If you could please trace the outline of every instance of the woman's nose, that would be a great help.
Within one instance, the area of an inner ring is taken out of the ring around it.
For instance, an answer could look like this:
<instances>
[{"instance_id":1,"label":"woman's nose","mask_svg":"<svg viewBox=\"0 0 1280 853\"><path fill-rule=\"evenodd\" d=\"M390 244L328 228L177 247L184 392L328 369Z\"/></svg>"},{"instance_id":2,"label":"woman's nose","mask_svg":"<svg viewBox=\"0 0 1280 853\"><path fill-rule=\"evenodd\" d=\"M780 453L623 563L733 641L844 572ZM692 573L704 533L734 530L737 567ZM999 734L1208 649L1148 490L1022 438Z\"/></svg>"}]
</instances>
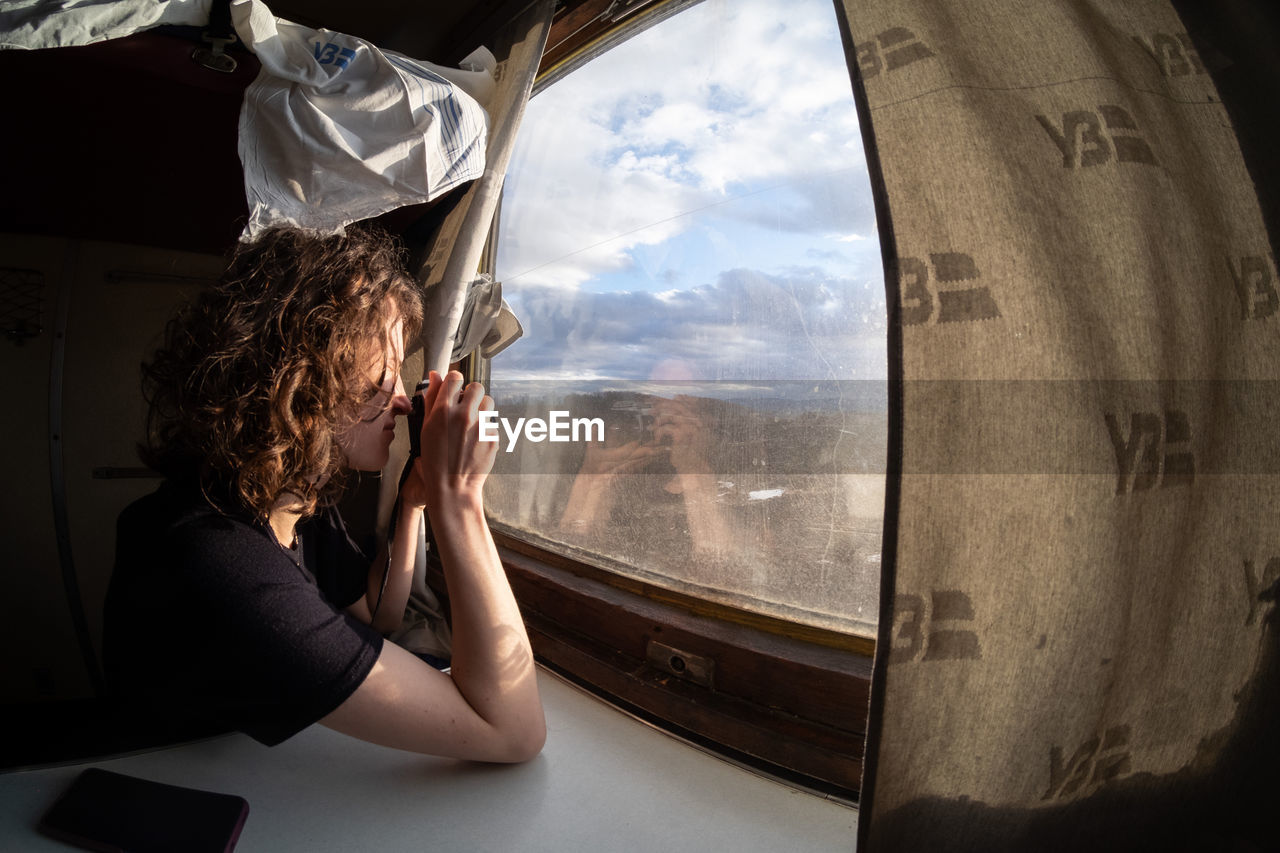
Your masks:
<instances>
[{"instance_id":1,"label":"woman's nose","mask_svg":"<svg viewBox=\"0 0 1280 853\"><path fill-rule=\"evenodd\" d=\"M392 406L397 415L407 415L412 409L412 405L410 400L406 393L405 388L401 379L397 377L396 384L393 392L392 401Z\"/></svg>"}]
</instances>

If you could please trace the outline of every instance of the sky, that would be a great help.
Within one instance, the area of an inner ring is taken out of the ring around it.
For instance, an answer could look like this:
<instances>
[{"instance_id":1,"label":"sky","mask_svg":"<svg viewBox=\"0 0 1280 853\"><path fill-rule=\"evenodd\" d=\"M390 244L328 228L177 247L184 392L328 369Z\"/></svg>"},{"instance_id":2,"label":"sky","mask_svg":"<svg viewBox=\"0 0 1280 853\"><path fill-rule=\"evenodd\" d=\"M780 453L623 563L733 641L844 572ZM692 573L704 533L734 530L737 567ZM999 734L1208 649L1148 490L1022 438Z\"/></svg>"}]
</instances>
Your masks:
<instances>
[{"instance_id":1,"label":"sky","mask_svg":"<svg viewBox=\"0 0 1280 853\"><path fill-rule=\"evenodd\" d=\"M867 173L843 50L830 0L706 0L607 52L535 96L528 107L508 172L500 222L496 275L526 334L493 361L495 379L645 379L654 375L705 380L885 379L885 322L883 275Z\"/></svg>"}]
</instances>

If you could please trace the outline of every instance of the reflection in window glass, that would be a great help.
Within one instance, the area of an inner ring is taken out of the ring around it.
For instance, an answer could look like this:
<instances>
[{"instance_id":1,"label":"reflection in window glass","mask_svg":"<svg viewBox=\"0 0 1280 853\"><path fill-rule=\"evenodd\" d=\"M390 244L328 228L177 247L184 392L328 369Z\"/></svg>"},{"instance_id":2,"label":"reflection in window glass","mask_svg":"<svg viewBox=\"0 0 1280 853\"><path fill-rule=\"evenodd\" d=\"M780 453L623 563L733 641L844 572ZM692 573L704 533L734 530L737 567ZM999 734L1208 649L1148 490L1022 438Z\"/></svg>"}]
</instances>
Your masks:
<instances>
[{"instance_id":1,"label":"reflection in window glass","mask_svg":"<svg viewBox=\"0 0 1280 853\"><path fill-rule=\"evenodd\" d=\"M733 605L846 632L871 633L876 621L886 445L886 335L883 279L869 185L845 61L830 1L709 0L648 29L548 87L530 102L506 184L495 271L526 335L493 361L491 390L507 423L564 411L566 442L501 437L502 449L487 497L495 525L641 579Z\"/></svg>"}]
</instances>

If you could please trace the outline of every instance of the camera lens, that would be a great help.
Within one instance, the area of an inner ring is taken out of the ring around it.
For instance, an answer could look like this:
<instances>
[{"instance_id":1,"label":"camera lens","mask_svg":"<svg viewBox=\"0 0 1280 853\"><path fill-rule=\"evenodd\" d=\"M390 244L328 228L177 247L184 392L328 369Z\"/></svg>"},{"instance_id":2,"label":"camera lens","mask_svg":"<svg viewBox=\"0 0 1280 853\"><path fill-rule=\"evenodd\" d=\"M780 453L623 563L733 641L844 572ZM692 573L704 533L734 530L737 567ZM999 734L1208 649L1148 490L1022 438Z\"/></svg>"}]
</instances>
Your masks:
<instances>
[{"instance_id":1,"label":"camera lens","mask_svg":"<svg viewBox=\"0 0 1280 853\"><path fill-rule=\"evenodd\" d=\"M421 432L425 416L423 392L428 386L428 380L419 382L411 399L411 411L408 415L410 446L409 460L417 457L421 451Z\"/></svg>"}]
</instances>

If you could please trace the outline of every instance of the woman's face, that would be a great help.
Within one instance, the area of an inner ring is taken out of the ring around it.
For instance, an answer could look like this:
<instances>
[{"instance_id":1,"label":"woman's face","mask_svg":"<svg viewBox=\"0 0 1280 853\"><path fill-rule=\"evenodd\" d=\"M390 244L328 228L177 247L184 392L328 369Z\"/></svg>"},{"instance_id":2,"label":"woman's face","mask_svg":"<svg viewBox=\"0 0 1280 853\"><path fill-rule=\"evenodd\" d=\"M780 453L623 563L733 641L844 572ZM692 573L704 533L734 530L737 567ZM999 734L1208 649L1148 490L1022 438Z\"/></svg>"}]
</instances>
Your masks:
<instances>
[{"instance_id":1,"label":"woman's face","mask_svg":"<svg viewBox=\"0 0 1280 853\"><path fill-rule=\"evenodd\" d=\"M361 471L381 471L388 461L390 446L393 440L396 418L406 414L412 409L400 377L400 368L404 357L403 324L397 317L389 323L386 350L372 354L368 371L369 380L380 388L363 404L358 420L353 426L338 433L337 440L346 457L346 463L349 468Z\"/></svg>"}]
</instances>

